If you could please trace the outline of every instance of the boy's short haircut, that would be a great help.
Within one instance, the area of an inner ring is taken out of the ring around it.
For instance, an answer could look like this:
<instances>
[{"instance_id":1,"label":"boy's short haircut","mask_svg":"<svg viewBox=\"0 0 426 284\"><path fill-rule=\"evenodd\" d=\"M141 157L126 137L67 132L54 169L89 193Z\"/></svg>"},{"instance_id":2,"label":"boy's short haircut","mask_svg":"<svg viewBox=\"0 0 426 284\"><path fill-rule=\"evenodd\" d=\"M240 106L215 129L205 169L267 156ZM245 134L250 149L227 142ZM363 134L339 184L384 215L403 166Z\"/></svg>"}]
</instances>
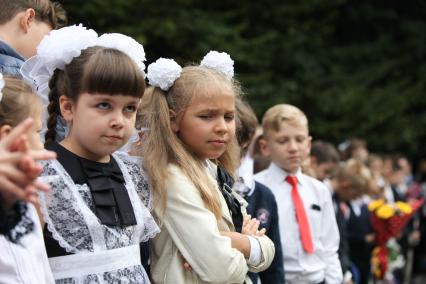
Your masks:
<instances>
[{"instance_id":1,"label":"boy's short haircut","mask_svg":"<svg viewBox=\"0 0 426 284\"><path fill-rule=\"evenodd\" d=\"M251 141L255 134L258 125L258 121L256 116L253 110L248 103L240 98L236 98L236 127L237 139L240 146L241 147L246 143Z\"/></svg>"},{"instance_id":2,"label":"boy's short haircut","mask_svg":"<svg viewBox=\"0 0 426 284\"><path fill-rule=\"evenodd\" d=\"M330 143L324 141L318 140L313 143L311 149L311 156L315 157L316 159L317 164L332 163L336 163L336 165L339 161L339 155L335 147Z\"/></svg>"},{"instance_id":3,"label":"boy's short haircut","mask_svg":"<svg viewBox=\"0 0 426 284\"><path fill-rule=\"evenodd\" d=\"M288 122L294 124L308 127L308 120L305 114L298 108L292 105L286 104L278 104L268 109L264 115L262 121L263 132L265 137L270 130L279 131L282 122Z\"/></svg>"},{"instance_id":4,"label":"boy's short haircut","mask_svg":"<svg viewBox=\"0 0 426 284\"><path fill-rule=\"evenodd\" d=\"M62 7L59 2L52 2L49 0L0 0L0 25L4 24L9 21L19 13L26 10L31 8L35 10L35 16L38 21L44 22L50 25L52 29L56 29L65 26L67 22L67 18L65 10Z\"/></svg>"}]
</instances>

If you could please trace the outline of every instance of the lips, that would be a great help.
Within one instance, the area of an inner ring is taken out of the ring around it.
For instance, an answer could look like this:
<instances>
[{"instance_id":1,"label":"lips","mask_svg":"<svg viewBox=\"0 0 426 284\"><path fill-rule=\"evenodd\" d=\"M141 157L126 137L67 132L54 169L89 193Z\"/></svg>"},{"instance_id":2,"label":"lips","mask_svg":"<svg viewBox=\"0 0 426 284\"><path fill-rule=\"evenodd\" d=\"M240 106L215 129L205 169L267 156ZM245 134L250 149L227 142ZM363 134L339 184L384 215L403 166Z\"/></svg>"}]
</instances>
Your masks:
<instances>
[{"instance_id":1,"label":"lips","mask_svg":"<svg viewBox=\"0 0 426 284\"><path fill-rule=\"evenodd\" d=\"M297 161L301 159L297 156L292 156L288 158L288 160Z\"/></svg>"},{"instance_id":2,"label":"lips","mask_svg":"<svg viewBox=\"0 0 426 284\"><path fill-rule=\"evenodd\" d=\"M217 146L222 146L226 145L226 141L221 139L216 139L218 140L210 140L209 143L210 143Z\"/></svg>"},{"instance_id":3,"label":"lips","mask_svg":"<svg viewBox=\"0 0 426 284\"><path fill-rule=\"evenodd\" d=\"M121 140L123 139L123 137L116 135L109 135L105 136L105 137L111 140L118 140L116 141Z\"/></svg>"}]
</instances>

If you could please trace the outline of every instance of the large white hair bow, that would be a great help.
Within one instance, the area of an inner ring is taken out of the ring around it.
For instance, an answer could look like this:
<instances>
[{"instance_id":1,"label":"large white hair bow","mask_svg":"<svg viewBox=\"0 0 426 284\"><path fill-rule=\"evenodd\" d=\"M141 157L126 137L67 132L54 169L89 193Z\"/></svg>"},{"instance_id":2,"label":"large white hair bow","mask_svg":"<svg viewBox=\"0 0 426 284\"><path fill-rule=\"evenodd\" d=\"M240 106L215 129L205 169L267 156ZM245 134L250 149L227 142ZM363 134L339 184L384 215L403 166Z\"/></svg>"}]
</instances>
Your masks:
<instances>
[{"instance_id":1,"label":"large white hair bow","mask_svg":"<svg viewBox=\"0 0 426 284\"><path fill-rule=\"evenodd\" d=\"M224 52L210 51L203 59L200 64L201 67L205 67L208 68L213 69L225 75L228 79L232 79L234 75L234 62L231 58L230 55Z\"/></svg>"},{"instance_id":2,"label":"large white hair bow","mask_svg":"<svg viewBox=\"0 0 426 284\"><path fill-rule=\"evenodd\" d=\"M132 38L123 34L117 33L108 33L104 34L97 39L97 45L110 48L116 49L121 51L126 54L135 62L142 72L145 72L145 66L144 61L146 60L145 53L144 49L142 45Z\"/></svg>"},{"instance_id":3,"label":"large white hair bow","mask_svg":"<svg viewBox=\"0 0 426 284\"><path fill-rule=\"evenodd\" d=\"M49 90L48 84L51 77L56 69L62 69L76 57L80 56L82 51L93 46L100 46L117 49L128 55L138 66L143 73L145 67L144 63L145 59L144 47L132 38L125 35L116 33L110 34L104 34L100 38L94 30L85 28L82 24L65 27L57 30L53 30L46 36L42 40L37 48L37 54L26 61L21 68L21 73L24 79L34 87L42 101L44 108L43 119L44 123L42 132L46 130L45 123L47 119L47 107L49 102L48 98Z\"/></svg>"},{"instance_id":4,"label":"large white hair bow","mask_svg":"<svg viewBox=\"0 0 426 284\"><path fill-rule=\"evenodd\" d=\"M158 87L164 91L167 91L174 83L177 78L179 78L182 70L181 66L172 59L161 58L156 61L148 66L147 71L147 77L150 85Z\"/></svg>"}]
</instances>

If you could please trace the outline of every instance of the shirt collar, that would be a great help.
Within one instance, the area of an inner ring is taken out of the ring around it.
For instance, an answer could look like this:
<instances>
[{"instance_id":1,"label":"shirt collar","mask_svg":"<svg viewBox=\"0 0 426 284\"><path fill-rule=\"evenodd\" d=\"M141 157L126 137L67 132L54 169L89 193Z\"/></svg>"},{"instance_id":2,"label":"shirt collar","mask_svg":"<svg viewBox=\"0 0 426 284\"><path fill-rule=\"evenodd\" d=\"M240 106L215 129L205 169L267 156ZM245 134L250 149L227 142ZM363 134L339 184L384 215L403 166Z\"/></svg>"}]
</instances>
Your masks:
<instances>
[{"instance_id":1,"label":"shirt collar","mask_svg":"<svg viewBox=\"0 0 426 284\"><path fill-rule=\"evenodd\" d=\"M253 170L254 162L253 158L249 155L247 154L242 160L239 168L238 169L238 176L244 183L247 187L253 190L255 185L254 183Z\"/></svg>"},{"instance_id":2,"label":"shirt collar","mask_svg":"<svg viewBox=\"0 0 426 284\"><path fill-rule=\"evenodd\" d=\"M272 161L268 169L271 174L271 176L273 179L274 180L278 180L280 184L285 182L285 178L290 174L278 166L273 162ZM299 168L294 176L296 176L298 181L298 184L303 184L302 180L303 176L303 175L300 168Z\"/></svg>"},{"instance_id":3,"label":"shirt collar","mask_svg":"<svg viewBox=\"0 0 426 284\"><path fill-rule=\"evenodd\" d=\"M5 54L19 59L23 61L25 60L18 52L5 42L4 41L0 39L0 54Z\"/></svg>"}]
</instances>

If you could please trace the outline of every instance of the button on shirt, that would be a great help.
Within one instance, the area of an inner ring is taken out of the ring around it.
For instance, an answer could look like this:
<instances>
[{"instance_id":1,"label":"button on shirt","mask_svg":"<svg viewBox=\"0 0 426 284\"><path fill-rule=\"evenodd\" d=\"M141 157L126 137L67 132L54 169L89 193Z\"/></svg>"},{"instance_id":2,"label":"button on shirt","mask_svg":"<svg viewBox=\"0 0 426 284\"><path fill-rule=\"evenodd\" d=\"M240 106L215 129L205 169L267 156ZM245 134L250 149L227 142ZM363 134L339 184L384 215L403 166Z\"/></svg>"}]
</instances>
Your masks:
<instances>
[{"instance_id":1,"label":"button on shirt","mask_svg":"<svg viewBox=\"0 0 426 284\"><path fill-rule=\"evenodd\" d=\"M327 284L337 284L342 282L342 273L340 264L337 253L339 245L339 234L335 216L330 192L323 183L306 175L302 174L300 170L295 174L298 180L298 187L299 193L303 201L308 218L314 246L314 254L306 254L301 244L299 229L293 204L291 194L291 185L284 180L288 174L273 163L267 169L255 175L255 180L269 187L275 196L278 205L279 223L286 277L286 283L319 283L325 280Z\"/></svg>"}]
</instances>

